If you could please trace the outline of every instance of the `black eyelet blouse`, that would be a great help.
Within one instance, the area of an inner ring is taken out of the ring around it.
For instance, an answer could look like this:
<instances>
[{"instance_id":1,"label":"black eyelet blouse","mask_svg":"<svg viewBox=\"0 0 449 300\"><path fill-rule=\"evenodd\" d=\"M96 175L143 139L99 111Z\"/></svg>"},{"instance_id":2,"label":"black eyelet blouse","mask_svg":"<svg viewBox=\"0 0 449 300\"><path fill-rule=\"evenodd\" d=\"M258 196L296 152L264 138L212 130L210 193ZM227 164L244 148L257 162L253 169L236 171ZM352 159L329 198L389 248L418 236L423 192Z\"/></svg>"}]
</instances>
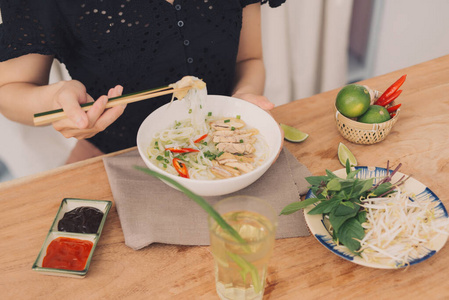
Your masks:
<instances>
[{"instance_id":1,"label":"black eyelet blouse","mask_svg":"<svg viewBox=\"0 0 449 300\"><path fill-rule=\"evenodd\" d=\"M260 2L265 4L268 0L175 0L173 4L163 0L91 0L87 1L65 0L0 0L3 22L0 26L0 62L31 53L53 55L61 62L65 64L72 78L80 81L85 85L89 94L96 99L118 84L124 86L124 94L164 86L177 81L187 74L203 79L207 84L208 94L230 95L234 76L236 58L242 21L242 8L249 4ZM142 101L128 105L123 115L105 130L88 140L102 151L107 153L135 146L138 128L148 114L171 99L171 95L147 101ZM269 0L269 6L276 7L286 0Z\"/></svg>"}]
</instances>

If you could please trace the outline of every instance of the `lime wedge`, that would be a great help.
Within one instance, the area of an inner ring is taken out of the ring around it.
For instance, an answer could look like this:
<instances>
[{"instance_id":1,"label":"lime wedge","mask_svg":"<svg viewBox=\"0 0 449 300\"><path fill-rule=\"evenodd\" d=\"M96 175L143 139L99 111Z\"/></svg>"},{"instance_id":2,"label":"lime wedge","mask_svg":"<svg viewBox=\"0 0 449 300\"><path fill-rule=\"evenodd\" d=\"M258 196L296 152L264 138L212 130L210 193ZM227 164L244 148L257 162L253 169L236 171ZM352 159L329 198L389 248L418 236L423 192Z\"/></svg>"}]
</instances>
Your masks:
<instances>
[{"instance_id":1,"label":"lime wedge","mask_svg":"<svg viewBox=\"0 0 449 300\"><path fill-rule=\"evenodd\" d=\"M301 142L307 139L309 135L295 128L281 123L280 125L284 132L284 137L287 141L294 142Z\"/></svg>"},{"instance_id":2,"label":"lime wedge","mask_svg":"<svg viewBox=\"0 0 449 300\"><path fill-rule=\"evenodd\" d=\"M346 166L346 160L349 159L350 167L357 166L357 161L355 157L349 149L344 144L340 142L338 148L338 156L340 163L344 166Z\"/></svg>"}]
</instances>

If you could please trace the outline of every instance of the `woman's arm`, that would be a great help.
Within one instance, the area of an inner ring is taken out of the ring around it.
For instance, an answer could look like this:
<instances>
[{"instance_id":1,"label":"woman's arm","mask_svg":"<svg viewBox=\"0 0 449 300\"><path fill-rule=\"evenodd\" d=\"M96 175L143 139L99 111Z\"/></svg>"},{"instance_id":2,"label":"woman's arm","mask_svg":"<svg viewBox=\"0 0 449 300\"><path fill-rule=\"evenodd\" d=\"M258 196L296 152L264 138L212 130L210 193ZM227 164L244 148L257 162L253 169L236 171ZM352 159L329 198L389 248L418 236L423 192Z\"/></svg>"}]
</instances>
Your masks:
<instances>
[{"instance_id":1,"label":"woman's arm","mask_svg":"<svg viewBox=\"0 0 449 300\"><path fill-rule=\"evenodd\" d=\"M6 117L11 120L32 126L32 120L33 114L41 111L53 109L50 100L50 96L56 92L57 86L54 85L48 86L48 80L53 57L49 56L34 54L30 54L0 63L0 112Z\"/></svg>"},{"instance_id":2,"label":"woman's arm","mask_svg":"<svg viewBox=\"0 0 449 300\"><path fill-rule=\"evenodd\" d=\"M270 102L267 98L263 96L265 81L265 70L263 58L261 31L261 19L260 2L246 6L243 10L243 17L239 48L237 57L236 72L236 81L232 96L243 99L256 104L264 109L269 110L273 108L274 104Z\"/></svg>"},{"instance_id":3,"label":"woman's arm","mask_svg":"<svg viewBox=\"0 0 449 300\"><path fill-rule=\"evenodd\" d=\"M261 21L260 2L246 6L243 10L243 22L237 59L236 74L236 81L233 96L253 103L266 110L270 110L275 106L263 95L265 83L265 70L263 58L261 31ZM283 147L282 142L277 155L279 155ZM284 131L280 128L282 137L283 142Z\"/></svg>"},{"instance_id":4,"label":"woman's arm","mask_svg":"<svg viewBox=\"0 0 449 300\"><path fill-rule=\"evenodd\" d=\"M80 104L93 101L92 97L87 94L85 86L77 80L63 81L49 85L48 80L53 57L48 55L29 54L0 63L0 112L8 119L28 125L33 125L33 118L34 114L45 111L62 108L69 118L53 123L53 127L67 137L74 137L80 139L88 138L103 130L119 117L123 112L125 106L118 106L105 111L105 107L108 97L104 96L99 98L88 112L82 111ZM123 89L120 85L109 91L108 96L114 97L120 95Z\"/></svg>"}]
</instances>

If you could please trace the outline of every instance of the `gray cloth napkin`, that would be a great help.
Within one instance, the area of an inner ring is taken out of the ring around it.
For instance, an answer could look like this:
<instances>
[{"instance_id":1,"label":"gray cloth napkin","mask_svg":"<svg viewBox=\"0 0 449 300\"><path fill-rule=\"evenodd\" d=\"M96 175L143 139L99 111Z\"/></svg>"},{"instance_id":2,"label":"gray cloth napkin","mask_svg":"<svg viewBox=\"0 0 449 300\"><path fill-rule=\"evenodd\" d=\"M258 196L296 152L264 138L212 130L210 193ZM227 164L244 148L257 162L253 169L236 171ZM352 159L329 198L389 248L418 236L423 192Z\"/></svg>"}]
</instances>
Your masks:
<instances>
[{"instance_id":1,"label":"gray cloth napkin","mask_svg":"<svg viewBox=\"0 0 449 300\"><path fill-rule=\"evenodd\" d=\"M124 235L126 245L135 250L140 249L153 243L188 245L209 245L209 236L207 220L207 214L192 200L179 191L170 187L158 179L135 169L134 165L145 166L137 150L115 156L102 158L104 163ZM295 158L285 147L276 162L270 167L264 175L251 185L244 189L229 195L209 197L203 197L212 205L224 198L234 195L250 195L262 198L269 202L279 214L287 204L296 201L300 201L300 196L306 193L308 189L308 184L304 178L311 175L310 171ZM309 235L302 211L286 216L279 216L276 238L285 238Z\"/></svg>"}]
</instances>

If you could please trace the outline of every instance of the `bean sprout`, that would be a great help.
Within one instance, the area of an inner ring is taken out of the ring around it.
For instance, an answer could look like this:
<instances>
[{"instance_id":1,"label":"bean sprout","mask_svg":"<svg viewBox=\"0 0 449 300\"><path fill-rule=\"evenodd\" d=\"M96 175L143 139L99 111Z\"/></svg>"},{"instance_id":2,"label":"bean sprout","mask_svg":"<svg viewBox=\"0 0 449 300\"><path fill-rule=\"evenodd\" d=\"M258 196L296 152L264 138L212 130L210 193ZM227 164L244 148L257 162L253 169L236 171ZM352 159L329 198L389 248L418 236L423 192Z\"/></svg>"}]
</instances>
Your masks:
<instances>
[{"instance_id":1,"label":"bean sprout","mask_svg":"<svg viewBox=\"0 0 449 300\"><path fill-rule=\"evenodd\" d=\"M361 245L360 251L362 258L369 262L380 263L400 267L408 265L410 262L423 256L433 249L433 241L441 235L449 235L449 218L437 218L435 210L439 203L429 198L419 200L397 188L397 190L392 196L380 198L369 198L363 200L361 206L365 208L367 215L367 221L361 225L365 228L365 237L360 241Z\"/></svg>"}]
</instances>

